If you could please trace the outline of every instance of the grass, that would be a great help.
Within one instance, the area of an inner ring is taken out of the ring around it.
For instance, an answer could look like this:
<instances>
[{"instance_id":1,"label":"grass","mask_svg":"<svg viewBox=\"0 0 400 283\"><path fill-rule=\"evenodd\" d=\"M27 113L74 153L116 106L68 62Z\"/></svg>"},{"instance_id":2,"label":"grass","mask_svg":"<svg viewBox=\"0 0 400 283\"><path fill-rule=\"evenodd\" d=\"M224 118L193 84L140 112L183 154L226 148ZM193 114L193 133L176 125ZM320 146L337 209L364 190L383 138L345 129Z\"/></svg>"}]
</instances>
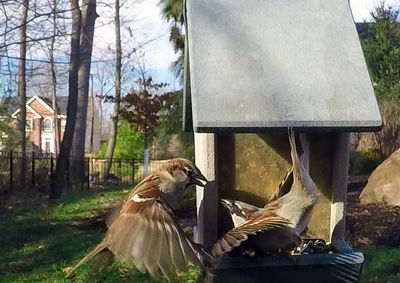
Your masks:
<instances>
[{"instance_id":1,"label":"grass","mask_svg":"<svg viewBox=\"0 0 400 283\"><path fill-rule=\"evenodd\" d=\"M92 273L90 264L86 264L79 268L74 279L66 279L63 269L74 265L102 239L104 232L101 228L95 229L81 229L71 226L72 222L92 217L105 210L124 198L129 191L129 188L104 190L90 193L72 194L63 198L56 203L51 203L43 199L34 200L28 205L23 205L4 215L0 216L0 282L155 282L166 282L161 278L153 279L135 269L124 264L118 260L114 261L110 268L100 272ZM361 282L400 282L400 249L388 249L381 248L364 251L365 261ZM195 282L199 274L198 270L190 267L187 272L174 276L172 282Z\"/></svg>"},{"instance_id":2,"label":"grass","mask_svg":"<svg viewBox=\"0 0 400 283\"><path fill-rule=\"evenodd\" d=\"M105 271L94 273L90 273L90 264L86 264L79 268L74 279L66 279L63 269L74 265L88 252L98 244L104 233L101 228L97 229L81 229L71 226L71 222L92 217L103 210L111 207L126 196L130 189L110 189L95 193L87 193L73 194L65 197L55 204L44 200L31 201L29 207L24 205L5 215L0 216L0 282L166 282L161 278L153 279L133 268L128 266L117 260ZM173 278L173 282L195 282L199 270L192 268L185 273L181 273Z\"/></svg>"},{"instance_id":3,"label":"grass","mask_svg":"<svg viewBox=\"0 0 400 283\"><path fill-rule=\"evenodd\" d=\"M363 274L362 272L361 282L382 283L380 282L393 283L400 282L400 249L390 249L378 248L364 251L365 260Z\"/></svg>"}]
</instances>

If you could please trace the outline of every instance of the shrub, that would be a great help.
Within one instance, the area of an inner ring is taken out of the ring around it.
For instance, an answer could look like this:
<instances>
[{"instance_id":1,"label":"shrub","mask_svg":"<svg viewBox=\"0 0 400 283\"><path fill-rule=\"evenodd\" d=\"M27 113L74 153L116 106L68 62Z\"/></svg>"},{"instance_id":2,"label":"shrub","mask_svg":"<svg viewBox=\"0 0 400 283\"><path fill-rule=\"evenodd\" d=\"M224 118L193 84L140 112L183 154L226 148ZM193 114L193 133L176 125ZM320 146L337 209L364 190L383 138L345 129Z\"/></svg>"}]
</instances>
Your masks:
<instances>
[{"instance_id":1,"label":"shrub","mask_svg":"<svg viewBox=\"0 0 400 283\"><path fill-rule=\"evenodd\" d=\"M378 153L376 151L369 149L371 150L359 151L352 151L350 154L350 173L354 175L368 175L380 164L381 160L379 157Z\"/></svg>"},{"instance_id":2,"label":"shrub","mask_svg":"<svg viewBox=\"0 0 400 283\"><path fill-rule=\"evenodd\" d=\"M144 139L143 134L137 132L131 127L129 123L124 120L119 123L117 137L113 158L129 158L142 159L143 157L144 143ZM103 159L107 150L107 142L101 146L97 156Z\"/></svg>"},{"instance_id":3,"label":"shrub","mask_svg":"<svg viewBox=\"0 0 400 283\"><path fill-rule=\"evenodd\" d=\"M356 147L358 151L364 151L372 149L378 154L380 160L384 160L389 156L395 151L400 148L400 100L390 99L392 100L385 100L379 101L379 106L383 121L383 127L381 131L374 133L361 133L355 134L357 141L357 145Z\"/></svg>"}]
</instances>

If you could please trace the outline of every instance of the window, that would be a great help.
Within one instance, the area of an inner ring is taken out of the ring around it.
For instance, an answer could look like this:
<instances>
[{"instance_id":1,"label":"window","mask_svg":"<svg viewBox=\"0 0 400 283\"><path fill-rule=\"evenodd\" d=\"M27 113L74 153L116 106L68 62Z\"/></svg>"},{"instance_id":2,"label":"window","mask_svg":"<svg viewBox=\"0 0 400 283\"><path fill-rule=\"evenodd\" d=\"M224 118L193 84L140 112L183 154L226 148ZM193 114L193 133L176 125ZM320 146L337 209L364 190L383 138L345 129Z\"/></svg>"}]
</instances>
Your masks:
<instances>
[{"instance_id":1,"label":"window","mask_svg":"<svg viewBox=\"0 0 400 283\"><path fill-rule=\"evenodd\" d=\"M46 131L52 131L52 122L51 118L45 118L43 122L43 130Z\"/></svg>"},{"instance_id":2,"label":"window","mask_svg":"<svg viewBox=\"0 0 400 283\"><path fill-rule=\"evenodd\" d=\"M31 118L27 118L26 123L26 131L32 131L33 129L33 119Z\"/></svg>"}]
</instances>

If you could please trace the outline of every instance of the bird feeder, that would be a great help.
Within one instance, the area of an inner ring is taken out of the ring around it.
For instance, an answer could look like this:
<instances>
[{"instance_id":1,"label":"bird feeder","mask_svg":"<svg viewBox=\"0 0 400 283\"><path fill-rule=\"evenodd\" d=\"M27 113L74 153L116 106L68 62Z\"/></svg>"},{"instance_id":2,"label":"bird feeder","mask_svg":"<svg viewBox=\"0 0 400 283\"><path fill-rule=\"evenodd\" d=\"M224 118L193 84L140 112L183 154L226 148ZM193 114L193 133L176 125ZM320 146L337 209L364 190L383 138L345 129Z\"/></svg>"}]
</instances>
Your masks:
<instances>
[{"instance_id":1,"label":"bird feeder","mask_svg":"<svg viewBox=\"0 0 400 283\"><path fill-rule=\"evenodd\" d=\"M345 219L350 133L358 131L377 131L382 127L382 122L348 0L250 0L246 1L230 0L192 0L185 3L186 44L185 50L184 129L195 132L195 152L196 164L210 182L206 189L196 188L198 223L196 238L209 249L227 230L227 217L218 203L221 198L237 199L262 207L291 168L290 150L286 129L291 126L299 136L303 150L302 159L317 186L319 199L308 226L307 236L331 242L334 250L332 254L311 254L298 256L295 261L283 258L265 258L225 257L218 263L214 282L298 282L299 275L311 282L350 282L358 279L363 259L362 253L352 251L345 241Z\"/></svg>"}]
</instances>

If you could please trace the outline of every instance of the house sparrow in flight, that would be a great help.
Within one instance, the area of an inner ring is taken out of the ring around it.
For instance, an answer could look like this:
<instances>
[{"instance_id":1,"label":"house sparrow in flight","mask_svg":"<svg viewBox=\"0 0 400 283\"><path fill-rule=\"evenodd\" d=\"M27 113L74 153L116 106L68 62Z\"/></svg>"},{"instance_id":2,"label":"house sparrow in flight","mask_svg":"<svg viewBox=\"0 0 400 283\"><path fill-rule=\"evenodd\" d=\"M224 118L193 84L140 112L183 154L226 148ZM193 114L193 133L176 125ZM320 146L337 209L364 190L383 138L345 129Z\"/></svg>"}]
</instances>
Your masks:
<instances>
[{"instance_id":1,"label":"house sparrow in flight","mask_svg":"<svg viewBox=\"0 0 400 283\"><path fill-rule=\"evenodd\" d=\"M264 208L260 208L238 201L226 200L222 200L222 204L229 209L235 227L229 231L214 245L212 253L214 257L220 257L226 253L230 252L233 248L239 246L245 241L257 251L264 253L280 249L287 250L301 243L300 234L305 230L311 215L311 211L317 201L316 192L316 186L309 175L298 155L296 145L294 133L290 130L289 135L289 141L291 149L292 167L292 171L288 173L276 192ZM288 192L287 190L289 181L293 181Z\"/></svg>"},{"instance_id":2,"label":"house sparrow in flight","mask_svg":"<svg viewBox=\"0 0 400 283\"><path fill-rule=\"evenodd\" d=\"M186 159L179 158L167 161L160 169L152 173L138 184L132 191L122 206L107 222L108 230L102 242L79 262L76 266L69 271L67 277L71 275L78 267L105 249L110 251L127 263L133 264L142 272L148 271L150 275L155 276L161 273L165 278L169 279L172 272L175 268L182 269L186 268L188 262L201 266L201 257L210 257L199 246L188 238L175 220L172 210L178 208L179 203L186 188L193 185L206 186L202 181L208 182L198 168Z\"/></svg>"}]
</instances>

